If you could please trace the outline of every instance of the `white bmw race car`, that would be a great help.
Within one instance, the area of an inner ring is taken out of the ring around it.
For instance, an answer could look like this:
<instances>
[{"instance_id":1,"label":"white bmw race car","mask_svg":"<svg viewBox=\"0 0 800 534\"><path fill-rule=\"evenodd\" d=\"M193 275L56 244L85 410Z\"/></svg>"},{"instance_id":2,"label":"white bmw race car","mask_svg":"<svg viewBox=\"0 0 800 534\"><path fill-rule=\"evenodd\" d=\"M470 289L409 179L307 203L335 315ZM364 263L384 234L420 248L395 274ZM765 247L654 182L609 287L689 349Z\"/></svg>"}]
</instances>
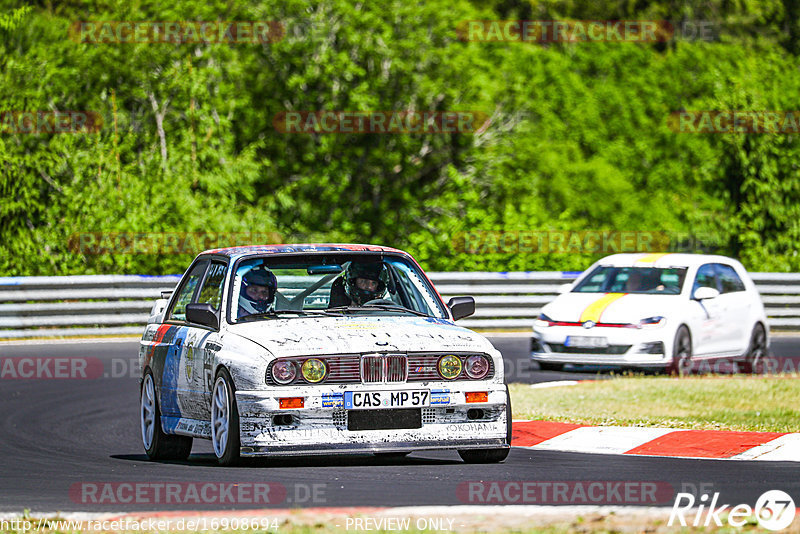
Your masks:
<instances>
[{"instance_id":1,"label":"white bmw race car","mask_svg":"<svg viewBox=\"0 0 800 534\"><path fill-rule=\"evenodd\" d=\"M413 258L400 250L368 245L271 245L211 250L198 255L169 299L157 302L141 341L139 358L142 370L140 421L143 446L152 459L187 459L194 438L210 439L220 464L234 464L240 456L327 454L367 452L401 456L421 449L455 449L466 462L501 462L508 454L511 435L511 415L502 357L484 336L455 325L454 320L474 313L473 297L455 297L446 305Z\"/></svg>"},{"instance_id":2,"label":"white bmw race car","mask_svg":"<svg viewBox=\"0 0 800 534\"><path fill-rule=\"evenodd\" d=\"M566 364L608 365L635 368L659 368L681 374L691 367L693 361L720 359L736 360L744 372L760 372L765 364L769 341L766 315L759 294L744 268L738 261L723 256L684 254L640 254L614 254L595 263L571 284L563 287L560 295L544 307L533 328L532 358L544 370L560 370Z\"/></svg>"}]
</instances>

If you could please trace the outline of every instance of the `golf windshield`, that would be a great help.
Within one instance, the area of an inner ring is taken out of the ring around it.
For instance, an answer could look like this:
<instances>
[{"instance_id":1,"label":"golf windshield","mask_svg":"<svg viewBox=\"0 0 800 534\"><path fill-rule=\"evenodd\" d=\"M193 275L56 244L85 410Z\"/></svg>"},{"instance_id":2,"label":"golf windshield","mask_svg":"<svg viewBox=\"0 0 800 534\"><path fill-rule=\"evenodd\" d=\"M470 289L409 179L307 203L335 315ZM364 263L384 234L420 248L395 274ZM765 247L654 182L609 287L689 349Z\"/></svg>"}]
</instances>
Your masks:
<instances>
[{"instance_id":1,"label":"golf windshield","mask_svg":"<svg viewBox=\"0 0 800 534\"><path fill-rule=\"evenodd\" d=\"M680 293L686 276L687 268L622 267L604 266L598 266L575 287L571 292L584 293L629 293L652 294L664 294L675 295Z\"/></svg>"}]
</instances>

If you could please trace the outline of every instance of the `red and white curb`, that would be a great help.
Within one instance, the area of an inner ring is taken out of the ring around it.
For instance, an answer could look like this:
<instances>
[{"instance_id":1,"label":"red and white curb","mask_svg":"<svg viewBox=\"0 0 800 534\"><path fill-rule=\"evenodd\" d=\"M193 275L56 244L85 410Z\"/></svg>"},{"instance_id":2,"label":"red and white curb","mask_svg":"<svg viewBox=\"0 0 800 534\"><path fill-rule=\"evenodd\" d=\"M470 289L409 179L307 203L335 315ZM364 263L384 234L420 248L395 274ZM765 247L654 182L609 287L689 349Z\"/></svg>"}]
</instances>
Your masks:
<instances>
[{"instance_id":1,"label":"red and white curb","mask_svg":"<svg viewBox=\"0 0 800 534\"><path fill-rule=\"evenodd\" d=\"M666 428L595 426L546 421L514 421L512 446L540 450L603 454L617 454L641 456L768 461L800 461L800 433L748 432L705 430L681 430Z\"/></svg>"}]
</instances>

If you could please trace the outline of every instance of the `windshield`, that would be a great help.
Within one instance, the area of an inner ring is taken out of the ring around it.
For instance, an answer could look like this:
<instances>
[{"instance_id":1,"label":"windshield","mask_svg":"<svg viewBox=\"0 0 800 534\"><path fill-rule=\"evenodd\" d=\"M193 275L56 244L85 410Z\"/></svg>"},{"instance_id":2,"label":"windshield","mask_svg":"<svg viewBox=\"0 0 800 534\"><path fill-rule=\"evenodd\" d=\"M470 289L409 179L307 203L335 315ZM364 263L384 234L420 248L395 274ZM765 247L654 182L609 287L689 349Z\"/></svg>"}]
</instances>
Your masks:
<instances>
[{"instance_id":1,"label":"windshield","mask_svg":"<svg viewBox=\"0 0 800 534\"><path fill-rule=\"evenodd\" d=\"M402 257L385 257L347 254L303 257L262 257L243 260L237 264L231 295L231 322L247 322L277 317L286 318L314 315L345 315L350 314L424 316L447 319L447 313L430 284L415 265Z\"/></svg>"},{"instance_id":2,"label":"windshield","mask_svg":"<svg viewBox=\"0 0 800 534\"><path fill-rule=\"evenodd\" d=\"M571 292L585 293L630 293L653 294L679 294L683 285L687 269L683 268L618 267L598 266L574 288Z\"/></svg>"}]
</instances>

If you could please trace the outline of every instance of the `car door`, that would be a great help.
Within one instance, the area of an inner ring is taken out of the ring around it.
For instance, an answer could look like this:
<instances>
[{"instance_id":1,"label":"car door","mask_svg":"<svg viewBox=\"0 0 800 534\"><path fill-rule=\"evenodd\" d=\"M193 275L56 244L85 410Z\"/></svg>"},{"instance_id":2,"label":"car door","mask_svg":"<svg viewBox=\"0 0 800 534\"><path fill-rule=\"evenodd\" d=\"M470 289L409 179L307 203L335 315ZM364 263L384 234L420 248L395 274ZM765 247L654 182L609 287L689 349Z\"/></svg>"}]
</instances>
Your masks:
<instances>
[{"instance_id":1,"label":"car door","mask_svg":"<svg viewBox=\"0 0 800 534\"><path fill-rule=\"evenodd\" d=\"M210 419L210 402L216 353L221 349L220 332L200 325L190 326L191 350L187 344L186 369L187 377L191 382L193 403L191 412L195 418L205 421ZM209 304L216 310L218 321L221 321L221 317L224 289L228 271L228 261L213 259L208 269L195 302Z\"/></svg>"},{"instance_id":2,"label":"car door","mask_svg":"<svg viewBox=\"0 0 800 534\"><path fill-rule=\"evenodd\" d=\"M726 335L721 344L721 351L738 355L743 354L749 344L750 332L749 318L752 314L752 301L748 297L745 290L745 285L732 266L720 263L716 263L715 268L720 287L721 294L718 298L721 304L723 317L722 318Z\"/></svg>"},{"instance_id":3,"label":"car door","mask_svg":"<svg viewBox=\"0 0 800 534\"><path fill-rule=\"evenodd\" d=\"M692 333L693 337L694 355L700 358L714 356L720 352L725 334L723 320L723 306L718 297L713 299L707 299L700 301L693 299L694 293L699 287L708 287L719 290L719 286L715 267L711 262L699 267L696 273L692 288L690 304L693 308L693 315L699 314L700 318L695 329Z\"/></svg>"},{"instance_id":4,"label":"car door","mask_svg":"<svg viewBox=\"0 0 800 534\"><path fill-rule=\"evenodd\" d=\"M181 361L184 356L184 345L190 330L186 317L186 306L193 301L210 261L206 259L195 262L184 277L168 311L165 315L165 323L170 325L174 332L168 344L161 374L160 387L160 405L162 416L174 418L183 417L183 406L186 402L186 398L191 387L182 368L186 363ZM166 429L178 421L174 419L166 424Z\"/></svg>"}]
</instances>

